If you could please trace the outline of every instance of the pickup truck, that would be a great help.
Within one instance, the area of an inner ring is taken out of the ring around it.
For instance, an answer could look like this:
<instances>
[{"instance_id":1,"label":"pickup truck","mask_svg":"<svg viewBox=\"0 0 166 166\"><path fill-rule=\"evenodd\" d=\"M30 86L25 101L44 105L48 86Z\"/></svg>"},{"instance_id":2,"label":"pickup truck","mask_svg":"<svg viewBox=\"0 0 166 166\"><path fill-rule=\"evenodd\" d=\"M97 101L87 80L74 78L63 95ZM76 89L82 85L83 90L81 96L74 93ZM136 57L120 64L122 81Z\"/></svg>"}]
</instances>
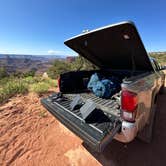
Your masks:
<instances>
[{"instance_id":1,"label":"pickup truck","mask_svg":"<svg viewBox=\"0 0 166 166\"><path fill-rule=\"evenodd\" d=\"M99 152L103 151L106 146L114 139L121 142L126 143L131 142L136 136L147 142L151 141L155 114L158 94L164 91L165 75L157 61L153 58L149 57L145 49L138 32L133 22L128 21L111 25L94 30L86 32L71 38L64 42L69 47L98 67L98 70L82 71L71 71L61 74L58 81L60 93L55 93L46 98L41 99L41 102L45 108L63 124L78 136L89 146ZM105 76L113 76L117 78L121 81L119 90L108 99L101 98L96 96L86 88L90 77L95 73L99 73ZM82 112L86 113L93 108L96 108L89 115L86 121ZM82 102L79 103L80 98Z\"/></svg>"}]
</instances>

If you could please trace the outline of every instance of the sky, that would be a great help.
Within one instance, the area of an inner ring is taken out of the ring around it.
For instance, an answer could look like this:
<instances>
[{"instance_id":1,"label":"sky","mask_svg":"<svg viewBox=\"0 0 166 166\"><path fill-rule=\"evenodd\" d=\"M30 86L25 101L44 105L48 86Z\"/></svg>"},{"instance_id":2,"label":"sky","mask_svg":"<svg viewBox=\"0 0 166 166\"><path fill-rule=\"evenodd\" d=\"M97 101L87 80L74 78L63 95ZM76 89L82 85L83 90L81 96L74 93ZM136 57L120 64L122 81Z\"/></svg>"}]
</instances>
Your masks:
<instances>
[{"instance_id":1,"label":"sky","mask_svg":"<svg viewBox=\"0 0 166 166\"><path fill-rule=\"evenodd\" d=\"M75 53L64 45L64 41L69 38L80 33L86 29L92 30L103 26L127 20L132 20L136 25L147 51L166 51L166 0L141 0L137 1L131 0L63 0L0 0L0 53L25 54L44 55L48 54L63 55L77 55Z\"/></svg>"}]
</instances>

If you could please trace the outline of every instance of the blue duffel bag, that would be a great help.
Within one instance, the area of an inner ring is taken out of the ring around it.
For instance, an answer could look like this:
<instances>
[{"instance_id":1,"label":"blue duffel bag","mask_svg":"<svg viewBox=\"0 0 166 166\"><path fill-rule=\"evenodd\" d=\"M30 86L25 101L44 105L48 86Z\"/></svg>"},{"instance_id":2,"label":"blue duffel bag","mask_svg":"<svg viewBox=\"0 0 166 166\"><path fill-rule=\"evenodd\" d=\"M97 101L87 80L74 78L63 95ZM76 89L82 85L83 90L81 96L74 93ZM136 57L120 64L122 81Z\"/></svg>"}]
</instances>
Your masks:
<instances>
[{"instance_id":1,"label":"blue duffel bag","mask_svg":"<svg viewBox=\"0 0 166 166\"><path fill-rule=\"evenodd\" d=\"M87 86L89 90L92 90L95 85L96 87L97 82L100 80L98 74L96 73L92 75L89 81Z\"/></svg>"},{"instance_id":2,"label":"blue duffel bag","mask_svg":"<svg viewBox=\"0 0 166 166\"><path fill-rule=\"evenodd\" d=\"M117 88L119 85L117 81L115 82L111 81L116 79L112 77L112 80L111 79L111 77L108 78L110 79L104 79L100 80L98 74L96 73L92 75L88 84L88 89L92 91L96 96L103 98L109 98L116 92Z\"/></svg>"}]
</instances>

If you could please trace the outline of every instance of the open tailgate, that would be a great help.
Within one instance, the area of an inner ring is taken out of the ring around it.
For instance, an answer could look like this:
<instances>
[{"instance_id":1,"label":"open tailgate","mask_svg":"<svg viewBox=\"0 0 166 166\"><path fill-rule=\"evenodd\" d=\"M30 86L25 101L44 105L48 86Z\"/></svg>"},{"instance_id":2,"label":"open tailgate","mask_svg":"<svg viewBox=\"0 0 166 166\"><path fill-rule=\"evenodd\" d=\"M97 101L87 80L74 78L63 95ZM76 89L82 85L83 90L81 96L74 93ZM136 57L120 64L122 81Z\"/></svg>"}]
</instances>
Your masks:
<instances>
[{"instance_id":1,"label":"open tailgate","mask_svg":"<svg viewBox=\"0 0 166 166\"><path fill-rule=\"evenodd\" d=\"M112 115L113 116L108 117L101 111L100 110L96 111L96 115L93 119L93 117L86 122L85 121L82 117L80 110L81 109L77 109L72 111L70 108L71 99L64 100L60 101L52 101L51 96L50 97L42 99L41 102L46 109L62 123L73 132L82 139L90 146L97 151L100 152L106 147L106 145L110 143L114 137L116 133L120 130L121 126L121 122L120 121L117 117Z\"/></svg>"}]
</instances>

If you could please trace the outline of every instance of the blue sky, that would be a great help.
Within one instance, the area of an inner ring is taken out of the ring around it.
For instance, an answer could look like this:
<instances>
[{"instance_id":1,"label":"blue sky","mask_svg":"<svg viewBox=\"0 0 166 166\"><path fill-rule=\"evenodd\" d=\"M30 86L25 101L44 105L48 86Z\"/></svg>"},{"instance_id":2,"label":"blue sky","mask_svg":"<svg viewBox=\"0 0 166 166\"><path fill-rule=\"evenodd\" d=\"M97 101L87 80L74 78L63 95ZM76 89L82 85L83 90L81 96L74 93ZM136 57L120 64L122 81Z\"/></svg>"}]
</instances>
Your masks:
<instances>
[{"instance_id":1,"label":"blue sky","mask_svg":"<svg viewBox=\"0 0 166 166\"><path fill-rule=\"evenodd\" d=\"M126 20L131 20L135 22L145 46L148 51L166 51L166 0L160 0L152 1L144 0L135 1L133 0L96 0L0 0L0 53L34 54L40 55L49 54L76 55L62 43L69 38L82 32L82 30L87 29L91 30L106 25Z\"/></svg>"}]
</instances>

